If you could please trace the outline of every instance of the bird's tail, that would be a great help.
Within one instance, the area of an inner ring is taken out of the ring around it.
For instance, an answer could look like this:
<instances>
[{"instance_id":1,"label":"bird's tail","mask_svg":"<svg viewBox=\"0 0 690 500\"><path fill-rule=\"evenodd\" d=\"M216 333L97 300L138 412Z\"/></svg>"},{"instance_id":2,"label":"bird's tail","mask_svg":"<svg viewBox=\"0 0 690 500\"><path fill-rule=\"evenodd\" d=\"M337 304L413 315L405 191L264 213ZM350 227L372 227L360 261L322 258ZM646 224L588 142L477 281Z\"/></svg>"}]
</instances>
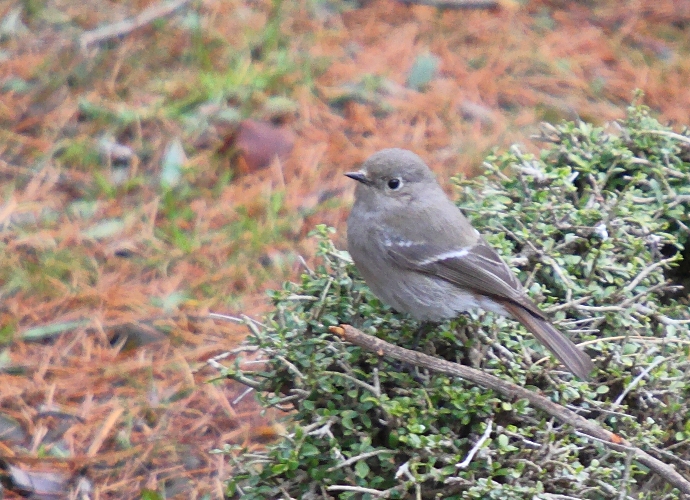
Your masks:
<instances>
[{"instance_id":1,"label":"bird's tail","mask_svg":"<svg viewBox=\"0 0 690 500\"><path fill-rule=\"evenodd\" d=\"M555 357L563 363L567 369L580 378L584 380L588 380L594 367L590 357L581 350L569 339L561 332L554 327L548 320L540 318L536 316L518 304L514 303L503 303L504 308L541 342L545 346L553 353Z\"/></svg>"}]
</instances>

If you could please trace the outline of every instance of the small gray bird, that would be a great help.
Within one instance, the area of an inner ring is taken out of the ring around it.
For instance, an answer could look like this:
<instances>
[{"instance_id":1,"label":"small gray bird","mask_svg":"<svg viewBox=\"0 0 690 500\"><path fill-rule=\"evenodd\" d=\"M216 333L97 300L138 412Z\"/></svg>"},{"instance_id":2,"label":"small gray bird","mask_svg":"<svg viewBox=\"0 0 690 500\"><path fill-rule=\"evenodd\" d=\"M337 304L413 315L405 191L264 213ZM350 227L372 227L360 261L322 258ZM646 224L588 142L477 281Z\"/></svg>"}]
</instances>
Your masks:
<instances>
[{"instance_id":1,"label":"small gray bird","mask_svg":"<svg viewBox=\"0 0 690 500\"><path fill-rule=\"evenodd\" d=\"M582 379L587 379L593 368L592 360L570 340L554 327L546 316L530 299L509 267L447 197L422 159L412 152L400 149L385 149L374 154L365 161L360 171L344 174L358 182L355 192L355 202L348 219L347 237L350 254L369 287L383 302L422 321L437 321L455 317L460 312L477 307L516 319L556 356L570 371Z\"/></svg>"}]
</instances>

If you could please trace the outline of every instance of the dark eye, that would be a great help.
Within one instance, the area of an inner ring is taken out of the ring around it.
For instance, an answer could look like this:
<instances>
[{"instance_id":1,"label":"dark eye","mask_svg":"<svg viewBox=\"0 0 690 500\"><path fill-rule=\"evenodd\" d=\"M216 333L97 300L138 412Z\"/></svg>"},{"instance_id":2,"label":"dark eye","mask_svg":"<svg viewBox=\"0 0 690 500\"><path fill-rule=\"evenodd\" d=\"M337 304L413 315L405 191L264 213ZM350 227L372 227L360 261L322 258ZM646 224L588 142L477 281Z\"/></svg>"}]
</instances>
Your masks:
<instances>
[{"instance_id":1,"label":"dark eye","mask_svg":"<svg viewBox=\"0 0 690 500\"><path fill-rule=\"evenodd\" d=\"M392 190L396 190L402 185L402 181L398 178L393 178L389 180L387 184L390 189Z\"/></svg>"}]
</instances>

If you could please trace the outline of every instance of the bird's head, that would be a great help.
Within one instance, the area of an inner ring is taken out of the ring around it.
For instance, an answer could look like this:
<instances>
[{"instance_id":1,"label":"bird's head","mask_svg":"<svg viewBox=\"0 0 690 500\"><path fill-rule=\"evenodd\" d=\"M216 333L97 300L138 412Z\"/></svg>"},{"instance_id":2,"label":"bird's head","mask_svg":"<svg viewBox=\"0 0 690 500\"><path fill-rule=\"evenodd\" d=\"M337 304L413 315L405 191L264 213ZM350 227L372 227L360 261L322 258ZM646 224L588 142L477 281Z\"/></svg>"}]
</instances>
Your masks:
<instances>
[{"instance_id":1,"label":"bird's head","mask_svg":"<svg viewBox=\"0 0 690 500\"><path fill-rule=\"evenodd\" d=\"M408 202L428 193L430 188L434 190L440 189L433 173L420 157L410 151L401 149L384 149L370 156L362 165L361 170L345 173L347 177L359 181L354 195L357 201L379 201L386 199Z\"/></svg>"}]
</instances>

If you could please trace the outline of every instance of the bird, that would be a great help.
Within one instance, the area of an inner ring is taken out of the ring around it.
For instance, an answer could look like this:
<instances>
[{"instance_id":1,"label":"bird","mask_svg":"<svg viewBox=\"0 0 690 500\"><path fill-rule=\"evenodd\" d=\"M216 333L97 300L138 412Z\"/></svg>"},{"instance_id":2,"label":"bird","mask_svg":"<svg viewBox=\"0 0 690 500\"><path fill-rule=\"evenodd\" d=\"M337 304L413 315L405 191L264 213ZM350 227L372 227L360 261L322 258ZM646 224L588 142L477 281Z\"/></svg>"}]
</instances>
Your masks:
<instances>
[{"instance_id":1,"label":"bird","mask_svg":"<svg viewBox=\"0 0 690 500\"><path fill-rule=\"evenodd\" d=\"M463 312L478 308L513 318L519 322L571 372L586 381L594 368L591 358L554 326L547 316L530 298L514 273L443 191L431 170L419 156L408 150L392 148L373 153L362 165L360 170L344 174L356 181L355 200L347 220L347 236L348 250L358 270L371 290L380 300L399 312L403 312L422 322L438 322L456 317Z\"/></svg>"}]
</instances>

